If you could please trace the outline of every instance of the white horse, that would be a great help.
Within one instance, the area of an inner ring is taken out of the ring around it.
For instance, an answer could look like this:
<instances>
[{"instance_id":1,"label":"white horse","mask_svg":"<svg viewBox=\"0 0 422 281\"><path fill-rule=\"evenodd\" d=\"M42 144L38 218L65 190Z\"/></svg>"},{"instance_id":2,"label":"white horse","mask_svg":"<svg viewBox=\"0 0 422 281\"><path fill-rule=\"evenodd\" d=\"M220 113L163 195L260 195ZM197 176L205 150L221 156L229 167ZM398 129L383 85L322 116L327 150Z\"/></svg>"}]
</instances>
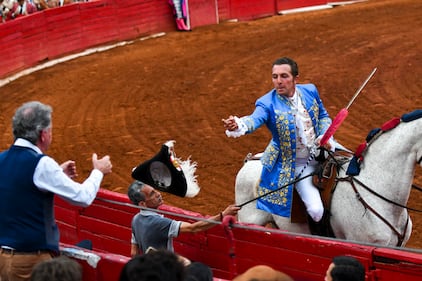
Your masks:
<instances>
[{"instance_id":1,"label":"white horse","mask_svg":"<svg viewBox=\"0 0 422 281\"><path fill-rule=\"evenodd\" d=\"M410 237L412 226L412 222L408 214L407 204L417 163L422 167L422 110L417 110L411 113L403 115L401 120L397 119L384 124L379 131L371 131L372 138L360 146L360 151L354 154L360 156L360 174L352 176L346 175L346 171L353 161L350 161L341 168L336 178L337 181L331 202L331 216L330 221L335 237L346 240L373 243L389 246L404 246ZM238 221L248 223L262 225L273 219L279 228L287 231L310 234L307 223L291 224L290 219L274 215L257 209L254 201L244 205L238 214ZM262 168L260 161L254 160L248 160L238 173L236 179L235 194L236 204L241 205L257 197L255 192ZM399 123L395 128L389 128L393 123Z\"/></svg>"}]
</instances>

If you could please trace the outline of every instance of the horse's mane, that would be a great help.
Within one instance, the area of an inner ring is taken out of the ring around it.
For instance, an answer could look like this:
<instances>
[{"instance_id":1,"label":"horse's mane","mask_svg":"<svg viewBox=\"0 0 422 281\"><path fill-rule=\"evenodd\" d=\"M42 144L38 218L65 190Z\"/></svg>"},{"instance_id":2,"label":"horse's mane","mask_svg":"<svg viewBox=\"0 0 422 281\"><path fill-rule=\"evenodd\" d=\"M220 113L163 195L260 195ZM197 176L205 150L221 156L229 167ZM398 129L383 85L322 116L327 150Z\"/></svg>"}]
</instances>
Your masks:
<instances>
[{"instance_id":1,"label":"horse's mane","mask_svg":"<svg viewBox=\"0 0 422 281\"><path fill-rule=\"evenodd\" d=\"M398 126L402 122L410 122L414 120L418 119L422 117L422 109L418 109L411 112L404 114L400 117L395 117L390 120L386 122L379 128L372 129L368 134L364 142L358 146L350 163L346 174L352 176L360 174L360 165L363 160L363 152L368 148L369 144L373 141L383 133L392 129Z\"/></svg>"}]
</instances>

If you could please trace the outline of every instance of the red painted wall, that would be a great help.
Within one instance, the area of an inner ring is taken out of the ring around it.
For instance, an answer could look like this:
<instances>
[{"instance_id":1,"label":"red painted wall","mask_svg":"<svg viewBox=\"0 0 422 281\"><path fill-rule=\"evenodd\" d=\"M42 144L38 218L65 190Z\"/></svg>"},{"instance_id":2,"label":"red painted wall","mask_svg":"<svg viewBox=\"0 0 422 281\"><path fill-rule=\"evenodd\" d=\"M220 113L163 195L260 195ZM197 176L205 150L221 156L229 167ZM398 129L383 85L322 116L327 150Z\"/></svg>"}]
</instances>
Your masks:
<instances>
[{"instance_id":1,"label":"red painted wall","mask_svg":"<svg viewBox=\"0 0 422 281\"><path fill-rule=\"evenodd\" d=\"M334 256L347 254L358 258L366 268L367 276L366 281L393 281L400 280L413 281L422 280L422 252L417 253L408 249L398 249L379 247L375 245L353 244L340 240L298 235L259 227L255 229L247 228L241 225L225 228L221 225L217 225L208 231L194 234L183 234L174 240L174 247L176 252L193 260L205 263L213 269L215 277L231 280L236 275L257 264L265 264L289 274L296 280L318 281L323 280L327 268ZM82 208L71 206L60 199L56 198L55 211L61 235L61 241L68 247L84 239L91 239L94 249L102 258L97 271L85 264L87 277L83 280L96 281L115 281L118 273L130 256L131 219L139 210L131 205L126 195L101 189L98 194L97 198L90 207ZM193 218L204 218L200 214L166 205L160 209L167 212L166 216L178 220L186 220L194 223Z\"/></svg>"},{"instance_id":2,"label":"red painted wall","mask_svg":"<svg viewBox=\"0 0 422 281\"><path fill-rule=\"evenodd\" d=\"M2 58L0 62L0 77L4 77L9 74L35 65L41 61L57 58L66 54L81 51L94 46L132 39L159 32L175 30L175 25L171 9L166 1L162 0L97 0L90 2L70 4L65 6L36 13L0 24L0 47L2 51ZM209 22L197 20L198 24L207 24ZM198 11L204 8L198 7Z\"/></svg>"},{"instance_id":3,"label":"red painted wall","mask_svg":"<svg viewBox=\"0 0 422 281\"><path fill-rule=\"evenodd\" d=\"M190 17L191 26L194 27L214 24L218 24L218 12L217 7L215 1L205 0L188 0L188 2Z\"/></svg>"},{"instance_id":4,"label":"red painted wall","mask_svg":"<svg viewBox=\"0 0 422 281\"><path fill-rule=\"evenodd\" d=\"M322 5L327 4L327 1L321 0L276 0L277 11L279 11L293 9L311 6Z\"/></svg>"},{"instance_id":5,"label":"red painted wall","mask_svg":"<svg viewBox=\"0 0 422 281\"><path fill-rule=\"evenodd\" d=\"M0 61L0 78L35 65L42 61L49 60L71 53L78 52L94 46L108 44L115 42L128 40L161 32L174 31L176 27L171 9L166 0L97 0L89 2L69 4L63 7L47 10L0 24L0 48L2 52L2 57ZM248 20L275 15L281 10L321 4L326 2L321 0L189 0L190 23L192 28L214 24L227 20Z\"/></svg>"},{"instance_id":6,"label":"red painted wall","mask_svg":"<svg viewBox=\"0 0 422 281\"><path fill-rule=\"evenodd\" d=\"M277 12L276 8L276 4L274 0L262 0L258 1L254 0L230 0L230 17L233 19L244 20L248 20L265 17L275 15Z\"/></svg>"}]
</instances>

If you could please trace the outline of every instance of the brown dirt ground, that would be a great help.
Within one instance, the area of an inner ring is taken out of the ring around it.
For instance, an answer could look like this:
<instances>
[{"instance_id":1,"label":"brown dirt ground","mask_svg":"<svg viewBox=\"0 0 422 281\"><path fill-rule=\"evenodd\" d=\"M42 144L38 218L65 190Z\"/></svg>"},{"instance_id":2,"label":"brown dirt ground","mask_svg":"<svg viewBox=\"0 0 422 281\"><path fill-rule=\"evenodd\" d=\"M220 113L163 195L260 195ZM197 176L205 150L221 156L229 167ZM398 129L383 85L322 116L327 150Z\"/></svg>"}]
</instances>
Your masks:
<instances>
[{"instance_id":1,"label":"brown dirt ground","mask_svg":"<svg viewBox=\"0 0 422 281\"><path fill-rule=\"evenodd\" d=\"M312 82L316 84L329 113L333 116L344 107L375 66L379 69L350 109L350 113L335 136L345 146L354 150L365 138L369 130L379 126L391 118L422 107L421 91L422 83L422 19L420 15L422 0L371 0L366 2L326 10L272 17L249 22L227 22L216 25L197 28L191 33L173 32L159 38L136 42L127 46L84 57L42 70L14 81L1 89L0 120L0 149L6 149L12 141L10 121L16 107L28 100L39 100L54 107L54 140L49 152L59 163L71 158L77 161L80 182L87 176L91 168L90 156L94 151L101 155L109 154L114 164L113 173L105 178L103 188L124 193L131 180L130 170L139 163L152 157L166 140L175 139L177 157L185 159L189 156L198 163L197 173L201 191L196 198L184 199L164 193L165 203L205 214L217 213L234 200L234 180L247 152L262 152L271 136L264 128L252 135L238 139L230 139L225 136L221 120L231 114L242 116L252 112L255 100L271 88L271 62L282 55L294 58L299 64L302 82ZM422 214L411 212L414 223L414 233L407 247L422 248ZM422 209L422 195L412 191L409 206ZM414 183L422 186L422 169L417 167Z\"/></svg>"}]
</instances>

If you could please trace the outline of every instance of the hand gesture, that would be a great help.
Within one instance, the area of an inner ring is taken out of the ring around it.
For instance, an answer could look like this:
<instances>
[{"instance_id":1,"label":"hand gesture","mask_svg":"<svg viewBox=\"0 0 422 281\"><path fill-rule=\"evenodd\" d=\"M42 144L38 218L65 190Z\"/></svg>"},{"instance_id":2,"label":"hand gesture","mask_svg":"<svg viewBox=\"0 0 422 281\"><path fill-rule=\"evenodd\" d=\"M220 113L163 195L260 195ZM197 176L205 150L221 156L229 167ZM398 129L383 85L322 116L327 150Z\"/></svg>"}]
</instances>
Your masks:
<instances>
[{"instance_id":1,"label":"hand gesture","mask_svg":"<svg viewBox=\"0 0 422 281\"><path fill-rule=\"evenodd\" d=\"M222 119L223 125L224 123L224 128L230 131L234 131L238 129L238 126L235 120L234 116L230 115L227 119Z\"/></svg>"},{"instance_id":2,"label":"hand gesture","mask_svg":"<svg viewBox=\"0 0 422 281\"><path fill-rule=\"evenodd\" d=\"M60 165L63 170L63 171L69 178L73 179L77 177L78 176L77 174L75 161L69 160Z\"/></svg>"},{"instance_id":3,"label":"hand gesture","mask_svg":"<svg viewBox=\"0 0 422 281\"><path fill-rule=\"evenodd\" d=\"M326 142L323 146L326 150L330 151L334 151L335 146L334 148L332 137L331 139L330 137L329 141ZM316 146L319 147L320 147L320 142L323 136L319 136L315 141Z\"/></svg>"},{"instance_id":4,"label":"hand gesture","mask_svg":"<svg viewBox=\"0 0 422 281\"><path fill-rule=\"evenodd\" d=\"M94 169L96 169L100 170L103 174L107 174L112 172L112 165L110 159L111 158L107 155L103 157L100 159L98 159L98 157L96 153L93 153L92 157L92 161Z\"/></svg>"},{"instance_id":5,"label":"hand gesture","mask_svg":"<svg viewBox=\"0 0 422 281\"><path fill-rule=\"evenodd\" d=\"M242 208L235 205L229 205L222 213L223 216L229 215L234 216L236 216L238 211Z\"/></svg>"}]
</instances>

